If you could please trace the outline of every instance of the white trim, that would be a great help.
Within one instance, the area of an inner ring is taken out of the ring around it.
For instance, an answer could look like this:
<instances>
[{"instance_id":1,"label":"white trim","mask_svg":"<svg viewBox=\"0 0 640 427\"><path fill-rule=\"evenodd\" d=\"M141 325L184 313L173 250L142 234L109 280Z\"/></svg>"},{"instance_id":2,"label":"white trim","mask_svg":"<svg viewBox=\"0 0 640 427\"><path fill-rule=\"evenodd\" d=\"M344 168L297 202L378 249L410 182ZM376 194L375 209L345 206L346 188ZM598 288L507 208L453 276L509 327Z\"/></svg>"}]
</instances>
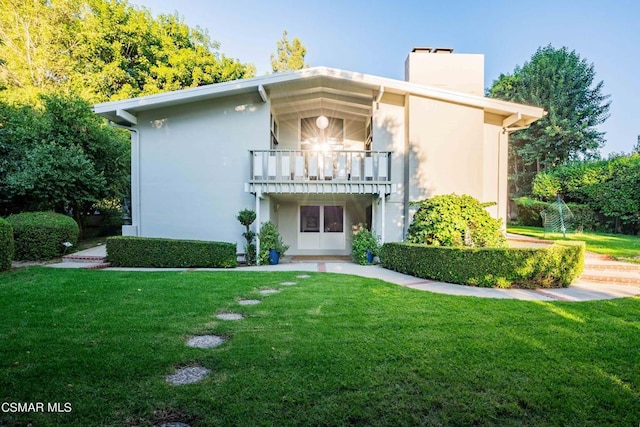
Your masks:
<instances>
[{"instance_id":1,"label":"white trim","mask_svg":"<svg viewBox=\"0 0 640 427\"><path fill-rule=\"evenodd\" d=\"M255 92L259 86L266 88L299 80L319 78L328 80L349 82L355 88L371 90L373 99L373 91L379 91L382 85L385 93L401 95L412 95L482 108L494 113L508 116L520 112L524 121L536 120L544 116L544 110L540 108L463 93L445 90L439 88L370 75L325 67L315 67L286 73L279 73L242 80L237 80L130 99L103 103L94 105L94 112L109 118L115 117L115 112L120 109L125 110L132 114L139 111L193 102L237 94ZM322 80L317 84L322 87Z\"/></svg>"},{"instance_id":2,"label":"white trim","mask_svg":"<svg viewBox=\"0 0 640 427\"><path fill-rule=\"evenodd\" d=\"M135 125L137 124L137 117L123 109L117 109L116 112L116 116L124 120L130 124Z\"/></svg>"},{"instance_id":3,"label":"white trim","mask_svg":"<svg viewBox=\"0 0 640 427\"><path fill-rule=\"evenodd\" d=\"M263 103L267 103L269 100L268 96L265 90L263 85L258 85L257 89L261 99Z\"/></svg>"}]
</instances>

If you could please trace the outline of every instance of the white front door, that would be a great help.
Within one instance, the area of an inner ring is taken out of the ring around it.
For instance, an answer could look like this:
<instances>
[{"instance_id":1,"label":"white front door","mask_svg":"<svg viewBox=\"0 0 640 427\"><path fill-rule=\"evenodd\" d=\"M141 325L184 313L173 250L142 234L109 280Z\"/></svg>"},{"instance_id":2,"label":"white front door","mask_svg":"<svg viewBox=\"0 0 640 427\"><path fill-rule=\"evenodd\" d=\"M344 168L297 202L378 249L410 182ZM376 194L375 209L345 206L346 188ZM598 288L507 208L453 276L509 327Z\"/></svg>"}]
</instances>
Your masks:
<instances>
[{"instance_id":1,"label":"white front door","mask_svg":"<svg viewBox=\"0 0 640 427\"><path fill-rule=\"evenodd\" d=\"M344 205L328 204L305 204L298 207L298 249L305 250L344 250L346 245L345 238L345 218Z\"/></svg>"}]
</instances>

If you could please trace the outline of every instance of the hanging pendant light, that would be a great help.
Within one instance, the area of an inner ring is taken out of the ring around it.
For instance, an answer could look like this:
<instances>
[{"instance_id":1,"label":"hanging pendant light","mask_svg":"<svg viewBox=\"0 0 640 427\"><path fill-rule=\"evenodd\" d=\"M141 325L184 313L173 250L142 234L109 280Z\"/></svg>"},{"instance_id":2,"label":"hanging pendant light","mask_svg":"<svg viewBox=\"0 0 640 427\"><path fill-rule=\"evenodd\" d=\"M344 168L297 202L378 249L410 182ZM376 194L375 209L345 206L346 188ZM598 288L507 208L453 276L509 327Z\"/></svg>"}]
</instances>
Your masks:
<instances>
[{"instance_id":1,"label":"hanging pendant light","mask_svg":"<svg viewBox=\"0 0 640 427\"><path fill-rule=\"evenodd\" d=\"M316 120L316 126L320 129L325 129L328 127L329 123L329 121L327 117L323 115L320 115Z\"/></svg>"}]
</instances>

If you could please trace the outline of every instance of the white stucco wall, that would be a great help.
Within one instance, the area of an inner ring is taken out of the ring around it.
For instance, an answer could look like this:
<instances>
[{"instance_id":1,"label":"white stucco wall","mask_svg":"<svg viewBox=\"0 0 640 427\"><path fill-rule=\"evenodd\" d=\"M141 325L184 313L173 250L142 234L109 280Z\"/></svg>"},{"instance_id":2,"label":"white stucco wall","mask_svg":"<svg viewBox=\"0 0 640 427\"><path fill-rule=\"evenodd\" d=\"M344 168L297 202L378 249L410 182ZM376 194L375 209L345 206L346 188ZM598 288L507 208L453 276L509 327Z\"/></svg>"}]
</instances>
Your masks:
<instances>
[{"instance_id":1,"label":"white stucco wall","mask_svg":"<svg viewBox=\"0 0 640 427\"><path fill-rule=\"evenodd\" d=\"M405 215L404 202L405 162L404 158L406 148L405 107L394 102L388 103L382 102L374 108L373 119L373 132L372 151L392 151L391 160L391 179L394 184L392 188L392 193L385 198L385 218L384 236L382 236L382 211L381 200L377 199L374 209L374 224L372 224L374 232L382 237L385 242L402 241L404 237Z\"/></svg>"},{"instance_id":2,"label":"white stucco wall","mask_svg":"<svg viewBox=\"0 0 640 427\"><path fill-rule=\"evenodd\" d=\"M244 185L249 175L249 149L269 149L269 107L254 96L247 96L195 103L187 105L144 112L138 118L140 133L140 195L139 235L144 236L237 242L240 252L243 246L242 227L236 219L237 212L244 208L255 209L255 196L244 192Z\"/></svg>"},{"instance_id":3,"label":"white stucco wall","mask_svg":"<svg viewBox=\"0 0 640 427\"><path fill-rule=\"evenodd\" d=\"M484 112L480 109L449 103L414 97L410 97L409 104L410 184L409 198L413 201L443 194L467 194L482 201L484 197L484 131Z\"/></svg>"},{"instance_id":4,"label":"white stucco wall","mask_svg":"<svg viewBox=\"0 0 640 427\"><path fill-rule=\"evenodd\" d=\"M430 53L418 51L410 53L405 62L405 80L412 82L454 91L468 93L479 96L484 96L484 55L480 54L438 53Z\"/></svg>"},{"instance_id":5,"label":"white stucco wall","mask_svg":"<svg viewBox=\"0 0 640 427\"><path fill-rule=\"evenodd\" d=\"M508 152L508 135L502 131L502 126L497 124L485 123L484 128L484 152L483 197L482 202L496 202L495 206L488 207L487 210L492 216L503 219L503 223L506 224L506 220L508 201L507 174Z\"/></svg>"}]
</instances>

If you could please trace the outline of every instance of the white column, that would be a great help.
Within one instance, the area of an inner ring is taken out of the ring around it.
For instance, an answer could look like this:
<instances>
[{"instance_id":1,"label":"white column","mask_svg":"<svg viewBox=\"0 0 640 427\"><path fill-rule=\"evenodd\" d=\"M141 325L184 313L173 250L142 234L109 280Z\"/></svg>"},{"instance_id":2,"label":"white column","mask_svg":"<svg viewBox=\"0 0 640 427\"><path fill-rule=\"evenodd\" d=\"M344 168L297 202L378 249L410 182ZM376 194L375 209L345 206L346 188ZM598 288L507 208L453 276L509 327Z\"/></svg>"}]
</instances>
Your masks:
<instances>
[{"instance_id":1,"label":"white column","mask_svg":"<svg viewBox=\"0 0 640 427\"><path fill-rule=\"evenodd\" d=\"M122 230L122 234L125 236L141 236L141 204L140 187L141 183L140 176L140 141L138 129L129 128L125 128L130 131L131 145L131 204L130 208L131 218L131 226L123 225Z\"/></svg>"},{"instance_id":2,"label":"white column","mask_svg":"<svg viewBox=\"0 0 640 427\"><path fill-rule=\"evenodd\" d=\"M380 193L381 205L381 233L380 242L382 245L385 241L386 221L386 197L383 191Z\"/></svg>"},{"instance_id":3,"label":"white column","mask_svg":"<svg viewBox=\"0 0 640 427\"><path fill-rule=\"evenodd\" d=\"M260 209L261 193L259 189L255 194L256 200L256 243L256 265L260 265L259 252L260 254L260 242L259 237L261 220L260 219Z\"/></svg>"},{"instance_id":4,"label":"white column","mask_svg":"<svg viewBox=\"0 0 640 427\"><path fill-rule=\"evenodd\" d=\"M377 212L376 206L378 201L374 198L372 202L372 207L371 224L369 224L370 228L372 232L376 232L378 229L376 222Z\"/></svg>"}]
</instances>

